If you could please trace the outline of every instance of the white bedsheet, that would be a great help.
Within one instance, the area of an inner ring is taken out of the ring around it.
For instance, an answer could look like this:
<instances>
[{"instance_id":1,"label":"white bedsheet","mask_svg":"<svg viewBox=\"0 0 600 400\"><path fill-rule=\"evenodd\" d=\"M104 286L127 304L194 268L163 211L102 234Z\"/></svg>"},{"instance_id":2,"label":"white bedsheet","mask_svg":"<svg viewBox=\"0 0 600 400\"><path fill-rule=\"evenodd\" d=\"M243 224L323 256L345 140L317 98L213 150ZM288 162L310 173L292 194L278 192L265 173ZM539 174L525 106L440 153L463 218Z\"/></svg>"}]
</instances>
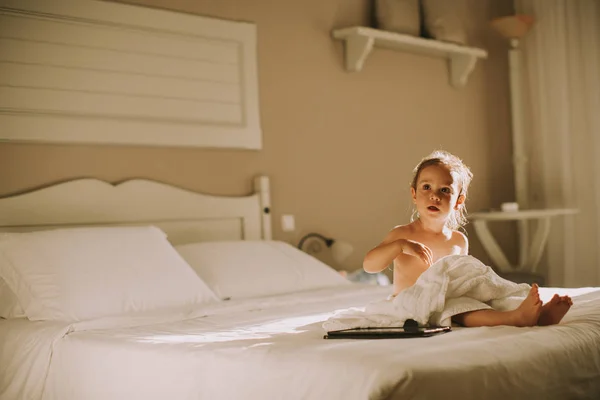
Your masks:
<instances>
[{"instance_id":1,"label":"white bedsheet","mask_svg":"<svg viewBox=\"0 0 600 400\"><path fill-rule=\"evenodd\" d=\"M9 321L0 322L0 342L11 337L11 345L18 348L30 342L29 351L11 350L4 345L0 358L1 372L5 373L4 363L8 360L22 372L14 378L1 377L2 399L61 400L132 399L343 399L427 399L439 396L467 399L542 398L546 399L591 398L600 395L600 289L574 297L574 305L560 326L521 328L507 327L481 328L456 328L452 333L430 338L379 340L324 340L321 324L337 310L363 306L389 294L389 288L354 286L323 290L245 302L226 302L200 311L204 316L187 319L170 315L170 321L103 320L66 326ZM21 387L39 379L43 382L47 371L44 396L33 396L40 391L29 391L27 397L8 397L12 393L26 393ZM545 289L541 294L547 299L554 291ZM50 345L54 340L54 351L49 364ZM13 391L5 391L9 380Z\"/></svg>"},{"instance_id":2,"label":"white bedsheet","mask_svg":"<svg viewBox=\"0 0 600 400\"><path fill-rule=\"evenodd\" d=\"M69 331L69 324L65 323L37 322L32 322L24 318L6 320L0 319L0 400L30 399L34 400L42 397L45 379L51 359L53 342L63 337Z\"/></svg>"}]
</instances>

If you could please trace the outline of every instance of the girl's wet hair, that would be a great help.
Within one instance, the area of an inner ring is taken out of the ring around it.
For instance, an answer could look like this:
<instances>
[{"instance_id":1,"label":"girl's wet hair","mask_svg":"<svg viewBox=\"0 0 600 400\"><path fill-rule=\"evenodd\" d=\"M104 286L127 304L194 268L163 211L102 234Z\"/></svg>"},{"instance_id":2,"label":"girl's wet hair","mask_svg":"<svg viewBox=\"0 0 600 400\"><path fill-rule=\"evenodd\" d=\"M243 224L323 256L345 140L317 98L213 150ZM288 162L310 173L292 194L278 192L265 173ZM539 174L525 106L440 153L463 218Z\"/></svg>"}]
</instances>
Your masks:
<instances>
[{"instance_id":1,"label":"girl's wet hair","mask_svg":"<svg viewBox=\"0 0 600 400\"><path fill-rule=\"evenodd\" d=\"M423 169L432 165L442 165L448 168L450 172L457 181L460 190L459 194L466 198L469 186L473 177L473 175L469 168L465 165L461 159L445 151L439 150L432 153L420 161L413 171L413 178L411 183L411 187L416 190L417 182L420 174ZM448 220L447 225L451 229L455 230L465 226L468 222L466 217L467 213L464 201L458 209L451 213ZM414 210L411 220L414 220L419 217L418 211Z\"/></svg>"}]
</instances>

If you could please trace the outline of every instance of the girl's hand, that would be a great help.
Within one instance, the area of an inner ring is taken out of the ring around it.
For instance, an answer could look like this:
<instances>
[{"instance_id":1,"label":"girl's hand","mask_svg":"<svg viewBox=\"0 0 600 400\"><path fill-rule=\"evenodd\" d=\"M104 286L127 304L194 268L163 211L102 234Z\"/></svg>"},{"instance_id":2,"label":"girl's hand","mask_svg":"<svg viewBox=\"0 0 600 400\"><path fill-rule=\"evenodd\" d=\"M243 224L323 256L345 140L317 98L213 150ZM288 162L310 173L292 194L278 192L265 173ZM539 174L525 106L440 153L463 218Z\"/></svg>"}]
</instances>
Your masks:
<instances>
[{"instance_id":1,"label":"girl's hand","mask_svg":"<svg viewBox=\"0 0 600 400\"><path fill-rule=\"evenodd\" d=\"M432 265L433 261L433 254L432 250L428 247L419 242L407 239L403 239L402 248L402 252L406 254L414 256L422 260L428 267Z\"/></svg>"}]
</instances>

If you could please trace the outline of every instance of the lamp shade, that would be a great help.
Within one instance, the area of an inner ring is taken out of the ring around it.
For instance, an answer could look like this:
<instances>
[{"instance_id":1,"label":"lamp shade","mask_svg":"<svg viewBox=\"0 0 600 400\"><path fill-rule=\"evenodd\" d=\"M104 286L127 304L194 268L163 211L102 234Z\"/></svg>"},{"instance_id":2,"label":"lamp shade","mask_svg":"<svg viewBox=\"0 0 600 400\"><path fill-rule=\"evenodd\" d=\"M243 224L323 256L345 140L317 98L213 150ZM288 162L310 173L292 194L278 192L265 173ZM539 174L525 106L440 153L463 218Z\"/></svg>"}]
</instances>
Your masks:
<instances>
[{"instance_id":1,"label":"lamp shade","mask_svg":"<svg viewBox=\"0 0 600 400\"><path fill-rule=\"evenodd\" d=\"M330 249L332 257L336 262L340 263L348 257L353 251L353 247L349 243L332 239L317 233L310 233L302 237L297 247L305 252L304 245L311 239L317 239L325 243L326 247ZM315 249L314 247L312 250L308 249L308 252L318 252L318 247Z\"/></svg>"},{"instance_id":2,"label":"lamp shade","mask_svg":"<svg viewBox=\"0 0 600 400\"><path fill-rule=\"evenodd\" d=\"M331 251L333 259L337 262L340 263L350 256L353 252L353 246L346 242L335 240L331 247Z\"/></svg>"},{"instance_id":3,"label":"lamp shade","mask_svg":"<svg viewBox=\"0 0 600 400\"><path fill-rule=\"evenodd\" d=\"M519 39L526 35L534 24L534 17L527 15L514 15L494 19L490 23L493 29L503 36L508 39Z\"/></svg>"}]
</instances>

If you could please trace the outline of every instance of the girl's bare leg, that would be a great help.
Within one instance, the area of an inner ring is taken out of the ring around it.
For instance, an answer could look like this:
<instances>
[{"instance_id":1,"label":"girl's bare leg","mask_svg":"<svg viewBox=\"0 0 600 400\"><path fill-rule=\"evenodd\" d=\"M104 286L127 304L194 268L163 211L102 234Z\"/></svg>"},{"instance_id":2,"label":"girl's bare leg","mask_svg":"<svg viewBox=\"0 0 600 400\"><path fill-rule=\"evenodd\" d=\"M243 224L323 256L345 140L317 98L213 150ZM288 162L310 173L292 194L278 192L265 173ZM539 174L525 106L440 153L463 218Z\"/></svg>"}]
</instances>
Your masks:
<instances>
[{"instance_id":1,"label":"girl's bare leg","mask_svg":"<svg viewBox=\"0 0 600 400\"><path fill-rule=\"evenodd\" d=\"M528 295L517 309L510 311L500 311L488 309L486 310L478 310L459 314L453 317L453 321L458 323L466 327L493 326L503 325L523 327L526 326L533 326L537 324L542 310L542 303L539 296L538 287L535 283L531 289Z\"/></svg>"}]
</instances>

